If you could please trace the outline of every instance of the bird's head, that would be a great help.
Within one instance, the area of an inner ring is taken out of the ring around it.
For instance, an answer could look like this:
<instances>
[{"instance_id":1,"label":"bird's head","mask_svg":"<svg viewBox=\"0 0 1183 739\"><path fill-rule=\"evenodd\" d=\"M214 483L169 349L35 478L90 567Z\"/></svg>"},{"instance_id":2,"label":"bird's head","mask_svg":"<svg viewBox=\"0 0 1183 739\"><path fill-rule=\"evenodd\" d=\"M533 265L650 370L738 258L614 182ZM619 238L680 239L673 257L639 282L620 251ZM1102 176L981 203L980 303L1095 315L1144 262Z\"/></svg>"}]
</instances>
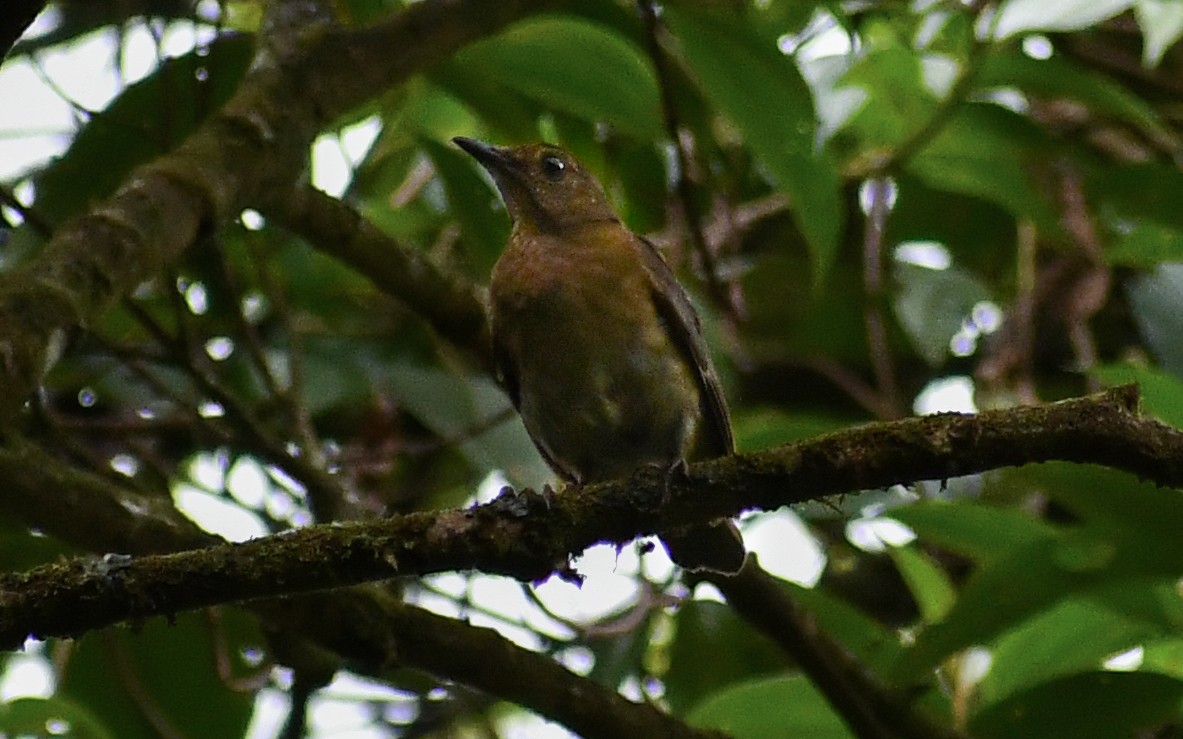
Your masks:
<instances>
[{"instance_id":1,"label":"bird's head","mask_svg":"<svg viewBox=\"0 0 1183 739\"><path fill-rule=\"evenodd\" d=\"M551 144L538 143L509 147L498 147L470 138L458 137L452 140L473 157L490 173L502 196L510 215L518 226L550 231L583 223L618 220L602 187L595 177L567 152Z\"/></svg>"}]
</instances>

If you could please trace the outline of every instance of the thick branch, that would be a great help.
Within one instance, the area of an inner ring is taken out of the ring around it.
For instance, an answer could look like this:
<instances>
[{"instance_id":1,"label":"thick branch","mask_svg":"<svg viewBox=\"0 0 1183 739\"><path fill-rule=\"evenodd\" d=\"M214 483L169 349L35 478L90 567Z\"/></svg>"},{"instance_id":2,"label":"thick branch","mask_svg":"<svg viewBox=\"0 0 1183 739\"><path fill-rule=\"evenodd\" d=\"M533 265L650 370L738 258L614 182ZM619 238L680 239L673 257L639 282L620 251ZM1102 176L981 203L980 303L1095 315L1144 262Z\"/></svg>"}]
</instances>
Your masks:
<instances>
[{"instance_id":1,"label":"thick branch","mask_svg":"<svg viewBox=\"0 0 1183 739\"><path fill-rule=\"evenodd\" d=\"M286 624L308 634L307 625L331 623L342 617L360 620L361 629L316 629L318 643L342 654L367 655L360 671L381 676L382 667L408 665L527 707L540 714L560 722L583 737L709 737L721 734L691 727L647 703L632 703L611 689L571 672L548 656L519 647L492 629L478 627L401 603L390 597L353 597L339 593L337 598L307 598L279 601L255 609L271 623ZM351 631L378 637L363 645L354 643ZM383 638L390 640L387 649L375 654L372 646Z\"/></svg>"},{"instance_id":2,"label":"thick branch","mask_svg":"<svg viewBox=\"0 0 1183 739\"><path fill-rule=\"evenodd\" d=\"M394 598L380 588L369 586L290 598L253 601L248 607L274 627L286 627L343 657L353 669L380 678L392 663L419 669L443 679L469 685L506 700L515 701L588 737L630 736L635 729L650 737L694 737L711 735L689 727L649 705L632 703L610 689L569 672L546 656L525 650L490 630L421 611ZM176 511L167 500L149 498L63 464L34 445L10 446L0 448L0 478L7 481L0 496L0 510L74 545L97 551L111 550L144 554L210 545L221 540L203 532ZM117 583L128 560L120 555L88 560L90 571ZM325 623L340 624L341 628L324 629ZM0 612L4 612L4 597L0 593Z\"/></svg>"},{"instance_id":3,"label":"thick branch","mask_svg":"<svg viewBox=\"0 0 1183 739\"><path fill-rule=\"evenodd\" d=\"M684 480L645 469L629 480L564 491L559 497L508 493L489 504L470 509L414 514L372 522L317 526L248 542L113 563L79 559L0 577L0 647L18 646L26 636L71 636L115 623L210 605L330 588L402 576L473 568L531 581L565 569L567 558L599 540L625 542L637 536L755 508L770 509L849 491L964 475L1000 467L1055 460L1102 463L1166 485L1183 486L1183 433L1137 414L1137 388L1128 386L1093 396L1055 404L970 415L948 414L861 427L758 453L693 464Z\"/></svg>"},{"instance_id":4,"label":"thick branch","mask_svg":"<svg viewBox=\"0 0 1183 739\"><path fill-rule=\"evenodd\" d=\"M432 0L414 4L379 25L364 29L340 29L317 23L265 35L269 45L261 49L235 96L171 154L134 170L117 193L59 230L36 259L9 273L0 286L0 420L17 412L36 385L63 331L95 320L116 301L175 259L204 232L226 223L244 209L288 194L303 170L311 139L323 125L369 98L444 59L465 44L495 32L517 18L556 6L555 0Z\"/></svg>"},{"instance_id":5,"label":"thick branch","mask_svg":"<svg viewBox=\"0 0 1183 739\"><path fill-rule=\"evenodd\" d=\"M10 439L5 445L0 445L0 512L4 517L53 536L71 546L97 552L116 552L141 555L168 552L218 543L222 540L203 531L177 510L170 499L140 494L91 473L74 468L35 445Z\"/></svg>"}]
</instances>

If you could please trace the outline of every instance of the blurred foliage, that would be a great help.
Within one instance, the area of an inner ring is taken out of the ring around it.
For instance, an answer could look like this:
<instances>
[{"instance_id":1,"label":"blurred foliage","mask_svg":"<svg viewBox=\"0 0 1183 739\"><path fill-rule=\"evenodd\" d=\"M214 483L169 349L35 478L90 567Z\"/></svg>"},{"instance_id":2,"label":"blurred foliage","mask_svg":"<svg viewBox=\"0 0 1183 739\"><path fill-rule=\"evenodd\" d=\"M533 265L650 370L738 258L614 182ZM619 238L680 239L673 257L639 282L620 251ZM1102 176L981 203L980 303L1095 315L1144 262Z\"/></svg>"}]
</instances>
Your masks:
<instances>
[{"instance_id":1,"label":"blurred foliage","mask_svg":"<svg viewBox=\"0 0 1183 739\"><path fill-rule=\"evenodd\" d=\"M453 273L483 283L509 229L492 185L448 140L458 134L508 143L547 137L573 150L600 176L627 223L655 237L699 304L724 376L741 450L759 449L852 424L946 407L914 405L925 390L950 377L971 381L980 408L1051 400L1138 380L1147 412L1183 428L1183 49L1183 0L1073 0L666 3L654 39L630 2L590 0L522 21L374 100L338 125L373 125L375 142L355 158L343 198L389 235ZM394 297L290 234L245 213L241 223L225 224L94 325L76 332L33 406L29 431L73 463L189 506L195 496L265 533L311 522L305 463L325 466L348 494L339 515L354 518L464 505L495 469L512 485L540 485L550 478L500 390ZM980 737L1174 737L1183 732L1183 497L1119 473L1069 464L1007 470L856 504L865 520L889 514L916 535L904 545L849 540L824 505L800 510L828 555L830 570L816 589L785 585L854 656L949 726ZM667 608L679 585L664 578L637 589L627 604L577 623L556 615L563 607L532 600L511 616L481 596L482 576L465 576L465 587L433 594L459 613L476 612L548 654L585 654L590 678L662 701L677 715L745 737L848 737L850 732L793 664L724 605L702 599ZM174 147L237 88L259 31L258 3L56 2L54 29L17 45L8 62L35 62L98 30L109 30L116 55L132 29L198 23L208 41L159 65L81 121L67 151L19 180L5 183L3 267L34 257L56 227L114 190L132 167ZM242 736L261 686L287 690L291 674L267 661L268 643L250 616L224 609L43 645L54 677L51 695L0 706L0 735L35 735L68 725L71 737ZM421 735L470 725L474 703L428 679L396 673L390 699L356 699L375 735ZM0 519L0 566L14 571L78 552L72 544ZM332 4L345 24L381 21L404 6L392 0L343 0Z\"/></svg>"}]
</instances>

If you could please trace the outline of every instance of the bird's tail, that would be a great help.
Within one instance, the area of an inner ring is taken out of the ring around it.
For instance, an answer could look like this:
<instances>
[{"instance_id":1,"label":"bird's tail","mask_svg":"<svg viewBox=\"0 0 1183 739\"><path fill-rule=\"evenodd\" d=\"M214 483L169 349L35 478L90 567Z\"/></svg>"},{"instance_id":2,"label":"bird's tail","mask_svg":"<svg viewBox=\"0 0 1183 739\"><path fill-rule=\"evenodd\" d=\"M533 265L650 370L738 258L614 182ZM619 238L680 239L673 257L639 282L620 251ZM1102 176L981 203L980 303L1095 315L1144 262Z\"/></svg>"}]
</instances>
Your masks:
<instances>
[{"instance_id":1,"label":"bird's tail","mask_svg":"<svg viewBox=\"0 0 1183 739\"><path fill-rule=\"evenodd\" d=\"M680 530L663 534L662 538L673 562L690 571L711 571L726 575L733 575L742 568L747 554L738 530L731 520L721 520L714 523Z\"/></svg>"}]
</instances>

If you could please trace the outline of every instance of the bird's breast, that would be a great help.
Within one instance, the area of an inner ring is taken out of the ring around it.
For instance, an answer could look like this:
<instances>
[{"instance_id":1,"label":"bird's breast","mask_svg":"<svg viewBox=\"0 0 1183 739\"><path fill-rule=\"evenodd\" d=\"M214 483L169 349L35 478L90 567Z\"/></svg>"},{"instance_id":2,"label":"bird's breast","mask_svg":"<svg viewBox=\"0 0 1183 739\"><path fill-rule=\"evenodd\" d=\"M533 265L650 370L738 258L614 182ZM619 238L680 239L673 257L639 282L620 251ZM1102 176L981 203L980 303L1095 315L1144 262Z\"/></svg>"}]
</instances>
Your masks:
<instances>
[{"instance_id":1,"label":"bird's breast","mask_svg":"<svg viewBox=\"0 0 1183 739\"><path fill-rule=\"evenodd\" d=\"M682 457L698 423L698 389L692 371L671 340L655 308L645 270L625 252L586 250L568 244L562 253L552 249L510 249L498 263L491 288L492 329L519 389L519 410L528 431L564 475L584 482L625 476L641 464L669 464Z\"/></svg>"}]
</instances>

